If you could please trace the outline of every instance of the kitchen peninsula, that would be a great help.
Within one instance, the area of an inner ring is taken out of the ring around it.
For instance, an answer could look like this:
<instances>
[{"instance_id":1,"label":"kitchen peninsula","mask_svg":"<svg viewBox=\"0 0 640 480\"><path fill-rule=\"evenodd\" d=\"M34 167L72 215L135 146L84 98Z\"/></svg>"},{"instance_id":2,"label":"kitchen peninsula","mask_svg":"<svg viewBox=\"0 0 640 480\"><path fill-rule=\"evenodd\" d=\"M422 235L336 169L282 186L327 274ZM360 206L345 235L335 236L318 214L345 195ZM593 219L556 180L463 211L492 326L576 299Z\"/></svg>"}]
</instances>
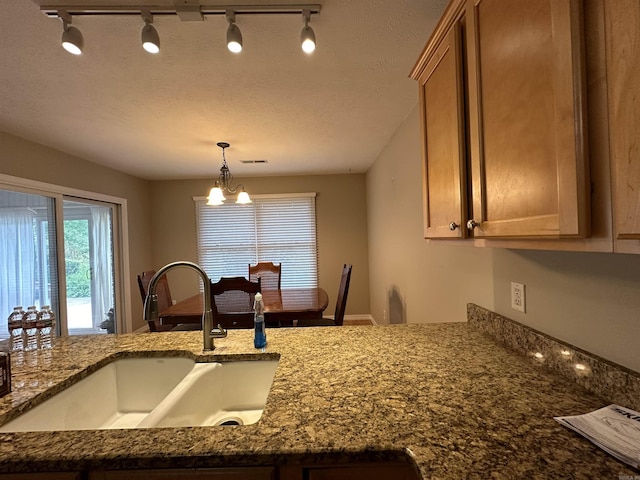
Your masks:
<instances>
[{"instance_id":1,"label":"kitchen peninsula","mask_svg":"<svg viewBox=\"0 0 640 480\"><path fill-rule=\"evenodd\" d=\"M398 469L408 478L442 479L465 478L615 478L639 474L553 420L554 416L587 413L610 403L527 358L503 347L470 323L383 326L268 329L268 346L264 353L253 348L251 330L230 330L227 338L215 340L216 350L203 354L201 332L181 332L74 337L59 339L52 350L12 355L13 392L0 400L0 423L4 424L20 412L114 358L145 355L180 355L219 361L279 358L279 363L261 421L254 425L241 426L14 433L0 433L0 480L4 472L89 472L88 478L117 478L121 470L228 468L266 475L244 478L294 478L306 468L305 478L347 478L342 469L374 468L365 476L348 478L401 478L384 475L385 468ZM322 471L331 471L333 476L322 476Z\"/></svg>"}]
</instances>

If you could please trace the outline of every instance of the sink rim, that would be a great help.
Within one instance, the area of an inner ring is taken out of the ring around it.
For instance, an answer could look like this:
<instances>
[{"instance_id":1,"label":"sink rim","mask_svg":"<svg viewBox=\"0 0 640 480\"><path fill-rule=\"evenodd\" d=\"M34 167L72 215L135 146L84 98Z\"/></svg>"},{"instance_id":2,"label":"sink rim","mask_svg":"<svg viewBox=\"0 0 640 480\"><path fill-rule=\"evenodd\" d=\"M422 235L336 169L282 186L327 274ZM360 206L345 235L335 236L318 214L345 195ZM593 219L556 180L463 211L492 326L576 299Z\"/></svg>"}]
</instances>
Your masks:
<instances>
[{"instance_id":1,"label":"sink rim","mask_svg":"<svg viewBox=\"0 0 640 480\"><path fill-rule=\"evenodd\" d=\"M0 427L25 414L93 374L102 368L118 360L132 358L186 358L194 361L194 364L203 363L228 363L252 361L273 361L280 362L281 354L276 352L263 352L236 354L218 354L214 351L207 354L196 354L192 350L180 349L159 350L151 349L149 350L121 350L107 355L92 363L82 366L75 366L80 370L71 372L68 376L61 379L54 384L41 391L31 394L28 387L23 387L28 394L4 413L0 414ZM11 397L13 393L19 391L14 388L6 397ZM15 431L17 432L1 432L14 434L27 432ZM277 370L272 379L272 386L276 378ZM160 428L174 428L172 427L156 427ZM42 430L41 432L56 430ZM91 428L84 431L92 431ZM94 429L95 432L101 429Z\"/></svg>"}]
</instances>

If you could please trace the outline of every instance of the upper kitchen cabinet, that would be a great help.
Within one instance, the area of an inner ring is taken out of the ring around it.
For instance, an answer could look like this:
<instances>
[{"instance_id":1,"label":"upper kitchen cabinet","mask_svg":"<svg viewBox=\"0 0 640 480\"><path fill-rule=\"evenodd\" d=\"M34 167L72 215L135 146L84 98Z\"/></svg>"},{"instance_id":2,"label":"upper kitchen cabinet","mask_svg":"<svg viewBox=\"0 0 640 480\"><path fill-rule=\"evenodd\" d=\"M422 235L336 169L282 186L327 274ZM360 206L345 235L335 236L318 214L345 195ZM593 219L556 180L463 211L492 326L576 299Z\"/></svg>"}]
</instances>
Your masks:
<instances>
[{"instance_id":1,"label":"upper kitchen cabinet","mask_svg":"<svg viewBox=\"0 0 640 480\"><path fill-rule=\"evenodd\" d=\"M463 12L463 2L458 2L455 12L447 11L451 15L456 15L455 21L443 31L437 32L442 38L428 55L428 60L420 66L420 72L417 78L420 86L419 98L422 135L423 163L423 206L425 238L463 238L467 236L465 225L467 220L467 191L464 98L462 48L462 26L457 16Z\"/></svg>"},{"instance_id":2,"label":"upper kitchen cabinet","mask_svg":"<svg viewBox=\"0 0 640 480\"><path fill-rule=\"evenodd\" d=\"M452 0L411 74L419 83L424 161L425 238L534 239L582 238L589 235L590 206L587 149L582 4L576 0Z\"/></svg>"},{"instance_id":3,"label":"upper kitchen cabinet","mask_svg":"<svg viewBox=\"0 0 640 480\"><path fill-rule=\"evenodd\" d=\"M509 237L547 238L584 237L589 234L589 172L586 149L584 57L581 2L577 0L468 0L466 10L467 28L469 137L473 204L471 226L475 238Z\"/></svg>"},{"instance_id":4,"label":"upper kitchen cabinet","mask_svg":"<svg viewBox=\"0 0 640 480\"><path fill-rule=\"evenodd\" d=\"M605 21L607 80L609 108L609 130L614 216L615 251L640 253L640 180L640 62L640 8L637 0L604 1Z\"/></svg>"}]
</instances>

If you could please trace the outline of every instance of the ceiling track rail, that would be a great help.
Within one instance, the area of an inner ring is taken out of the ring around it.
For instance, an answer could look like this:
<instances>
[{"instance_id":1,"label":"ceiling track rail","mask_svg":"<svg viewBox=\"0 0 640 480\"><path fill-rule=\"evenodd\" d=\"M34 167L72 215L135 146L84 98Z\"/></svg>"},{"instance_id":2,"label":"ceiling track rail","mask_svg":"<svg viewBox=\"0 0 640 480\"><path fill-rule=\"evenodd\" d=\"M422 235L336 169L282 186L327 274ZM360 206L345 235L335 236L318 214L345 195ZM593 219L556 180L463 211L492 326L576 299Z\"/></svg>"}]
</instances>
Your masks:
<instances>
[{"instance_id":1,"label":"ceiling track rail","mask_svg":"<svg viewBox=\"0 0 640 480\"><path fill-rule=\"evenodd\" d=\"M230 10L237 15L248 14L295 14L299 15L307 12L312 15L320 14L321 4L250 5L202 5L190 3L185 3L184 5L166 6L140 5L123 6L103 5L80 6L74 5L60 5L42 6L40 9L42 13L49 17L55 18L60 16L60 12L65 12L72 16L99 16L122 15L140 15L142 11L147 11L153 15L176 15L180 17L186 12L196 12L202 16L224 15Z\"/></svg>"}]
</instances>

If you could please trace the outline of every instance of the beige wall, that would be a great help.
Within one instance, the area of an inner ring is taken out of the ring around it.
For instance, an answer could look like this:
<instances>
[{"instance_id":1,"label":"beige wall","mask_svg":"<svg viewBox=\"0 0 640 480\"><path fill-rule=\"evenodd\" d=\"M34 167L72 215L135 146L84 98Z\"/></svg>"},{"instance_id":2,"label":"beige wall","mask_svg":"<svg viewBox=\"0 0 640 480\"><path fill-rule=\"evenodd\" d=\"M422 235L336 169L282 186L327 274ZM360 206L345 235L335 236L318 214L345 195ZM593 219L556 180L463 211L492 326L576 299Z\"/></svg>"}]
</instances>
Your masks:
<instances>
[{"instance_id":1,"label":"beige wall","mask_svg":"<svg viewBox=\"0 0 640 480\"><path fill-rule=\"evenodd\" d=\"M369 241L369 259L372 315L379 321L383 321L385 312L402 310L392 306L404 302L407 322L465 321L465 303L473 302L569 343L639 372L640 358L637 342L640 334L640 255L516 250L444 245L438 242L427 243L422 237L421 182L419 119L416 107L399 129L367 174ZM527 313L523 314L510 308L510 285L512 281L526 284ZM396 291L400 302L389 300L388 291Z\"/></svg>"},{"instance_id":2,"label":"beige wall","mask_svg":"<svg viewBox=\"0 0 640 480\"><path fill-rule=\"evenodd\" d=\"M0 173L34 180L128 199L130 267L129 273L133 329L143 327L142 306L135 277L141 271L161 266L177 259L197 261L195 247L195 211L192 197L206 195L213 179L198 180L149 182L49 148L0 132ZM366 212L365 175L355 175L293 176L237 179L252 193L317 192L317 212L320 285L327 290L330 299L327 314L333 314L341 270L343 263L353 263L353 270L346 315L369 314L369 283ZM170 272L172 293L176 299L188 297L197 291L197 278L189 272Z\"/></svg>"},{"instance_id":3,"label":"beige wall","mask_svg":"<svg viewBox=\"0 0 640 480\"><path fill-rule=\"evenodd\" d=\"M423 237L421 161L418 108L416 107L396 132L367 174L367 194L369 234L369 258L371 301L371 312L378 323L410 323L466 321L466 303L471 302L493 309L492 250L428 242Z\"/></svg>"},{"instance_id":4,"label":"beige wall","mask_svg":"<svg viewBox=\"0 0 640 480\"><path fill-rule=\"evenodd\" d=\"M494 294L496 311L515 320L631 369L640 372L640 349L637 344L640 337L640 255L597 253L526 251L495 249L494 258ZM513 280L525 284L527 313L523 314L510 308L510 284Z\"/></svg>"},{"instance_id":5,"label":"beige wall","mask_svg":"<svg viewBox=\"0 0 640 480\"><path fill-rule=\"evenodd\" d=\"M319 264L319 285L329 293L329 304L326 313L333 314L343 263L352 263L353 267L346 314L369 314L369 283L366 210L365 175L349 175L336 175L234 178L234 184L242 183L250 194L317 192L316 202ZM198 180L160 181L152 182L151 190L152 206L153 268L157 269L167 263L178 260L187 260L197 262L194 196L206 196L213 183L213 179ZM198 278L193 272L176 270L168 273L173 299L182 299L192 295L198 291Z\"/></svg>"},{"instance_id":6,"label":"beige wall","mask_svg":"<svg viewBox=\"0 0 640 480\"><path fill-rule=\"evenodd\" d=\"M0 173L37 181L119 197L127 199L128 206L130 270L128 274L131 284L130 288L133 323L134 328L142 327L142 305L135 277L135 273L151 263L150 242L149 196L150 192L149 182L28 141L0 131Z\"/></svg>"}]
</instances>

